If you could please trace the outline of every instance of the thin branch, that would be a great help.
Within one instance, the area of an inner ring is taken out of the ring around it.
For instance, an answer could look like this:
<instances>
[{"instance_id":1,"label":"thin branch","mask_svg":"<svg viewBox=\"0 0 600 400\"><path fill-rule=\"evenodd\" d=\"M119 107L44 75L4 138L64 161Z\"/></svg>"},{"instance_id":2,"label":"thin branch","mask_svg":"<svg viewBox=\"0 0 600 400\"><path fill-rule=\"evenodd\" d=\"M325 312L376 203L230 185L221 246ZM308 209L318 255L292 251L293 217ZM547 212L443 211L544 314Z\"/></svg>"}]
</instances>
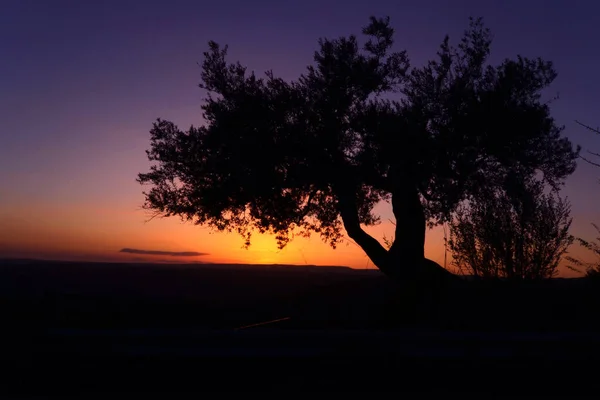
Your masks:
<instances>
[{"instance_id":1,"label":"thin branch","mask_svg":"<svg viewBox=\"0 0 600 400\"><path fill-rule=\"evenodd\" d=\"M588 150L588 154L589 153L595 156L600 157L600 153L596 153Z\"/></svg>"},{"instance_id":2,"label":"thin branch","mask_svg":"<svg viewBox=\"0 0 600 400\"><path fill-rule=\"evenodd\" d=\"M580 121L575 120L576 123L594 133L599 134L600 134L600 128L596 128L596 129L589 126L580 122Z\"/></svg>"},{"instance_id":3,"label":"thin branch","mask_svg":"<svg viewBox=\"0 0 600 400\"><path fill-rule=\"evenodd\" d=\"M560 98L560 94L561 93L557 92L556 96L555 96L544 103L544 105L548 105L552 103Z\"/></svg>"},{"instance_id":4,"label":"thin branch","mask_svg":"<svg viewBox=\"0 0 600 400\"><path fill-rule=\"evenodd\" d=\"M158 211L154 211L154 212L148 214L150 215L149 219L145 220L144 223L147 223L158 217L162 219L167 217L162 213Z\"/></svg>"},{"instance_id":5,"label":"thin branch","mask_svg":"<svg viewBox=\"0 0 600 400\"><path fill-rule=\"evenodd\" d=\"M583 160L592 165L598 167L600 167L600 164L587 159L587 158L584 157L580 155L579 157Z\"/></svg>"}]
</instances>

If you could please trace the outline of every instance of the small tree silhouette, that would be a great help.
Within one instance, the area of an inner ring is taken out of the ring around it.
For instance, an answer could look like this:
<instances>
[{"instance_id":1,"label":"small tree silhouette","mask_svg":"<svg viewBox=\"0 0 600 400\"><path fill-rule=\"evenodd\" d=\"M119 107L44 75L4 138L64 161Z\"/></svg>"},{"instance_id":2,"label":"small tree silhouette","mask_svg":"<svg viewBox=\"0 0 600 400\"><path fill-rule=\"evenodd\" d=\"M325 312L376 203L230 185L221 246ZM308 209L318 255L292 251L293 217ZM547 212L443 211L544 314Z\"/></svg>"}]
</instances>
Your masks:
<instances>
[{"instance_id":1,"label":"small tree silhouette","mask_svg":"<svg viewBox=\"0 0 600 400\"><path fill-rule=\"evenodd\" d=\"M269 72L261 79L238 63L227 63L227 48L211 41L203 61L200 87L208 93L203 106L205 125L181 131L173 122L158 120L151 129L150 172L138 174L138 182L153 186L145 194L145 208L160 216L175 216L220 230L237 231L249 245L252 231L274 233L280 249L296 234L317 233L335 249L345 230L382 272L399 279L430 277L448 278L452 274L424 256L426 227L444 222L462 200L479 192L482 187L496 187L512 169L519 167L527 176L541 172L548 183L557 187L576 167L577 152L550 114L548 105L540 101L541 93L557 77L551 63L540 59L510 58L495 66L487 64L492 37L480 19L473 20L456 47L451 46L447 36L442 43L436 59L419 68L411 68L406 52L392 52L394 31L388 19L372 18L362 32L366 38L361 47L356 36L320 40L313 64L296 81L286 82ZM373 211L374 204L389 199L397 222L393 243L388 250L362 228L379 222Z\"/></svg>"},{"instance_id":2,"label":"small tree silhouette","mask_svg":"<svg viewBox=\"0 0 600 400\"><path fill-rule=\"evenodd\" d=\"M556 274L559 263L574 239L569 233L571 222L569 201L560 198L556 192L545 193L543 183L532 179L513 179L504 190L491 192L460 207L450 224L450 238L448 243L453 259L453 264L464 273L481 278L506 278L512 280L549 278Z\"/></svg>"},{"instance_id":3,"label":"small tree silhouette","mask_svg":"<svg viewBox=\"0 0 600 400\"><path fill-rule=\"evenodd\" d=\"M586 277L595 278L600 278L600 236L597 236L595 242L587 241L581 238L576 238L576 240L580 245L593 253L598 259L594 262L587 262L577 258L570 256L566 258L575 265L573 266L567 266L577 272L583 272L576 267L584 268ZM575 122L593 133L600 135L600 129L589 126L578 121ZM580 157L586 162L594 166L600 167L600 164L580 155ZM593 152L588 150L588 153L596 157L600 157L600 153ZM592 225L600 235L600 229L597 224L592 223Z\"/></svg>"},{"instance_id":4,"label":"small tree silhouette","mask_svg":"<svg viewBox=\"0 0 600 400\"><path fill-rule=\"evenodd\" d=\"M593 262L584 261L579 258L576 258L571 256L567 257L567 260L573 263L576 267L572 267L570 268L578 272L582 272L577 267L583 268L587 277L594 278L600 278L600 227L596 224L592 223L592 225L595 229L599 236L597 236L593 242L587 241L581 238L576 238L576 240L580 245L593 253L596 258L597 259Z\"/></svg>"}]
</instances>

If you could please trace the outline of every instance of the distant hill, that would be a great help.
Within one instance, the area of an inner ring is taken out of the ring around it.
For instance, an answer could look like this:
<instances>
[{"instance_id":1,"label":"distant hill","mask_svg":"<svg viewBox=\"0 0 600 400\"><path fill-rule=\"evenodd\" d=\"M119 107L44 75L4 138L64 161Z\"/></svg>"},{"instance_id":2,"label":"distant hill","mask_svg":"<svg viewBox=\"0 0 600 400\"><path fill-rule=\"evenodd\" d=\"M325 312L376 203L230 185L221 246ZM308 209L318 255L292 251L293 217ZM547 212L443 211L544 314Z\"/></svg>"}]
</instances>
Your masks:
<instances>
[{"instance_id":1,"label":"distant hill","mask_svg":"<svg viewBox=\"0 0 600 400\"><path fill-rule=\"evenodd\" d=\"M357 273L380 274L379 270L374 269L366 270L353 269L346 266L316 265L278 264L254 264L220 263L189 262L185 263L173 263L125 262L103 262L52 260L30 259L7 259L0 259L0 266L29 265L77 265L83 267L116 267L120 266L127 267L141 267L150 269L155 268L161 269L166 268L222 269L243 270L251 269L254 270L274 270L321 273L325 272L332 273Z\"/></svg>"}]
</instances>

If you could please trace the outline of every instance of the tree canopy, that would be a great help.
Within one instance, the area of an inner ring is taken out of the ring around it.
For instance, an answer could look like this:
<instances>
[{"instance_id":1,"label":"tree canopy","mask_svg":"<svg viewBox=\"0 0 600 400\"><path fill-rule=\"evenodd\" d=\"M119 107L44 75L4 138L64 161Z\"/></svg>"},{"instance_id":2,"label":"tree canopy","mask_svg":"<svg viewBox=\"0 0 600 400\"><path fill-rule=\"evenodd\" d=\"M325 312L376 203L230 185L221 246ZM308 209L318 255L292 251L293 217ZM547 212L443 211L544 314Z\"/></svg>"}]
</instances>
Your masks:
<instances>
[{"instance_id":1,"label":"tree canopy","mask_svg":"<svg viewBox=\"0 0 600 400\"><path fill-rule=\"evenodd\" d=\"M314 61L298 79L287 82L269 71L261 78L238 62L227 62L227 47L211 41L203 57L200 87L208 93L202 107L205 124L182 131L172 122L159 119L151 128L151 149L146 153L153 164L147 173L139 173L138 182L152 186L145 194L145 207L161 216L176 216L221 230L237 231L250 243L251 231L274 233L281 248L296 234L307 235L314 231L335 248L344 231L363 248L378 267L389 269L388 260L402 254L422 258L426 222L432 226L447 219L462 200L479 194L485 189L501 185L512 170L526 176L540 173L546 182L557 187L575 169L577 152L551 116L549 106L541 100L542 91L557 77L551 62L521 57L506 60L495 66L487 64L492 36L481 19L473 19L456 47L445 37L435 59L420 67L411 66L406 51L393 51L394 31L388 18L372 18L362 32L364 41L353 35L336 39L320 39ZM360 227L378 222L378 216L373 214L373 206L383 200L391 201L396 220L396 240L389 252Z\"/></svg>"}]
</instances>

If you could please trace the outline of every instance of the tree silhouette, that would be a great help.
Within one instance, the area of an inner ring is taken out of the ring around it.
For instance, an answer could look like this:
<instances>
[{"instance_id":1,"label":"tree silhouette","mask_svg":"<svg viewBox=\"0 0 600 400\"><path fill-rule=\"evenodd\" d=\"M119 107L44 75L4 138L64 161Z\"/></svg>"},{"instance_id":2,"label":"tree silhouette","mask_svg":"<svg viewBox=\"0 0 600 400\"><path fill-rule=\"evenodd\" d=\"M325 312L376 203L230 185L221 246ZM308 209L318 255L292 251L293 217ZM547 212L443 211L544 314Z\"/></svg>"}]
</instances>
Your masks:
<instances>
[{"instance_id":1,"label":"tree silhouette","mask_svg":"<svg viewBox=\"0 0 600 400\"><path fill-rule=\"evenodd\" d=\"M585 276L596 279L600 277L600 237L596 237L594 242L577 237L576 240L579 245L592 252L596 257L596 262L587 262L575 257L570 256L566 258L576 266L569 265L569 268L577 272L583 272L576 267L583 267L585 270ZM593 133L600 135L600 128L594 128L578 121L574 121L578 124ZM600 163L591 160L585 157L580 156L584 161L596 167L600 167ZM587 150L588 153L596 157L600 157L600 153L594 152ZM597 233L600 233L600 228L597 224L593 223L592 224Z\"/></svg>"},{"instance_id":2,"label":"tree silhouette","mask_svg":"<svg viewBox=\"0 0 600 400\"><path fill-rule=\"evenodd\" d=\"M553 120L547 105L540 102L540 93L557 76L550 62L519 57L492 67L487 62L492 37L480 19L473 20L456 48L445 37L436 59L419 68L410 66L406 52L391 52L394 31L387 19L372 18L362 32L367 39L361 47L356 36L319 40L319 49L314 56L314 63L296 81L286 82L269 72L261 79L240 64L226 62L227 48L211 41L203 61L200 87L208 92L202 108L205 125L182 131L174 123L159 119L151 129L150 172L138 174L138 182L153 186L145 194L145 207L160 216L177 216L221 230L238 231L249 245L252 231L274 233L281 248L296 234L307 235L315 231L335 249L345 230L384 274L401 279L452 275L437 264L424 258L425 228L446 221L459 202L486 187L500 186L508 172L516 168L525 176L541 172L545 181L555 186L575 169L577 153ZM379 222L372 206L383 200L391 202L396 221L395 240L389 251L361 227Z\"/></svg>"},{"instance_id":3,"label":"tree silhouette","mask_svg":"<svg viewBox=\"0 0 600 400\"><path fill-rule=\"evenodd\" d=\"M577 268L580 267L584 268L586 277L596 278L600 278L600 228L596 223L591 223L599 236L595 237L595 241L588 241L578 237L575 239L579 244L586 249L592 252L596 259L596 260L591 262L582 260L582 259L570 256L565 258L576 266L570 266L568 267L577 272L583 272Z\"/></svg>"},{"instance_id":4,"label":"tree silhouette","mask_svg":"<svg viewBox=\"0 0 600 400\"><path fill-rule=\"evenodd\" d=\"M568 232L572 221L569 202L559 197L555 192L545 193L543 184L533 178L522 180L515 177L508 180L506 188L476 199L460 206L450 224L450 237L448 245L453 258L453 264L464 273L481 278L503 278L514 280L552 278L556 273L560 262L574 239Z\"/></svg>"}]
</instances>

